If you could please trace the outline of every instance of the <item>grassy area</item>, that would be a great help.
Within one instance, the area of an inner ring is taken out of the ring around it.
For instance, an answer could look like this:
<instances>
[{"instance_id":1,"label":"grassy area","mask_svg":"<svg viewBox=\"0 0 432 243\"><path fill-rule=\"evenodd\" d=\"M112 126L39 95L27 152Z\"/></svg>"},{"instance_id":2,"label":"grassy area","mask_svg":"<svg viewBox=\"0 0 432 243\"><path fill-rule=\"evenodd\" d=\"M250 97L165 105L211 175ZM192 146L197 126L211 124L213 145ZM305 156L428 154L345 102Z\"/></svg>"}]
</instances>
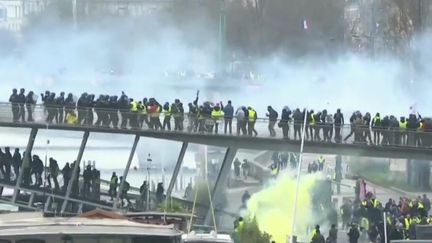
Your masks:
<instances>
[{"instance_id":1,"label":"grassy area","mask_svg":"<svg viewBox=\"0 0 432 243\"><path fill-rule=\"evenodd\" d=\"M386 173L379 173L372 171L370 172L361 172L357 174L359 175L366 179L366 180L378 185L388 188L393 187L400 189L407 192L417 192L419 188L416 188L410 185L404 180L396 179L392 176L390 172ZM404 179L406 178L402 178L400 179Z\"/></svg>"},{"instance_id":2,"label":"grassy area","mask_svg":"<svg viewBox=\"0 0 432 243\"><path fill-rule=\"evenodd\" d=\"M365 161L353 161L350 165L351 170L353 174L356 174L364 178L372 183L388 188L393 187L409 192L417 192L418 188L412 186L407 183L406 177L398 175L394 173L389 170L389 165L388 161L378 160L369 160Z\"/></svg>"}]
</instances>

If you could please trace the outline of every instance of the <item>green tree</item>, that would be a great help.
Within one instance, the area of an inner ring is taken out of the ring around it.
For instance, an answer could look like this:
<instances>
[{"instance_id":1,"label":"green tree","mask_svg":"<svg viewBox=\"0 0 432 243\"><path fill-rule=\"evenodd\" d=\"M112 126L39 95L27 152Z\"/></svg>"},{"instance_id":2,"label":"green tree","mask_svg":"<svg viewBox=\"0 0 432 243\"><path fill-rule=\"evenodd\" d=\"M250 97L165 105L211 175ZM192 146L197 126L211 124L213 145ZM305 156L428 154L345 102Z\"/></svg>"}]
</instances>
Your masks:
<instances>
[{"instance_id":1,"label":"green tree","mask_svg":"<svg viewBox=\"0 0 432 243\"><path fill-rule=\"evenodd\" d=\"M246 220L244 223L244 227L239 231L241 232L235 232L233 236L235 243L269 243L271 239L270 235L264 232L260 231L258 224L255 218L251 220Z\"/></svg>"}]
</instances>

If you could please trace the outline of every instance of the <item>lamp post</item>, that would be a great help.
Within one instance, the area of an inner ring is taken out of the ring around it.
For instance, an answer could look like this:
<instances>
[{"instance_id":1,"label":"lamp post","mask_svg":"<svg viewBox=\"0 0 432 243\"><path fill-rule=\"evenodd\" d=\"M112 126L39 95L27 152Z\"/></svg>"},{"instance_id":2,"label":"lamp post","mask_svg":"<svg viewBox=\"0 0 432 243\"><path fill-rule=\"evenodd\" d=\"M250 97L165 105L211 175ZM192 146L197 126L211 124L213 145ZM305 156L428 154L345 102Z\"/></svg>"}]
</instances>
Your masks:
<instances>
[{"instance_id":1,"label":"lamp post","mask_svg":"<svg viewBox=\"0 0 432 243\"><path fill-rule=\"evenodd\" d=\"M147 176L148 186L147 195L146 210L149 210L150 208L150 197L151 181L150 182L151 176L151 164L152 162L151 155L149 152L147 160Z\"/></svg>"},{"instance_id":2,"label":"lamp post","mask_svg":"<svg viewBox=\"0 0 432 243\"><path fill-rule=\"evenodd\" d=\"M223 71L224 69L224 59L226 35L226 12L225 8L226 8L225 0L220 0L220 5L219 24L219 51L218 55L219 67L219 71Z\"/></svg>"},{"instance_id":3,"label":"lamp post","mask_svg":"<svg viewBox=\"0 0 432 243\"><path fill-rule=\"evenodd\" d=\"M295 242L296 241L295 230L296 218L298 201L299 187L300 183L300 179L302 163L303 155L304 143L306 126L307 116L308 112L307 109L304 109L304 120L302 132L299 160L298 160L296 188L295 195L293 210L292 224L291 231L291 243Z\"/></svg>"}]
</instances>

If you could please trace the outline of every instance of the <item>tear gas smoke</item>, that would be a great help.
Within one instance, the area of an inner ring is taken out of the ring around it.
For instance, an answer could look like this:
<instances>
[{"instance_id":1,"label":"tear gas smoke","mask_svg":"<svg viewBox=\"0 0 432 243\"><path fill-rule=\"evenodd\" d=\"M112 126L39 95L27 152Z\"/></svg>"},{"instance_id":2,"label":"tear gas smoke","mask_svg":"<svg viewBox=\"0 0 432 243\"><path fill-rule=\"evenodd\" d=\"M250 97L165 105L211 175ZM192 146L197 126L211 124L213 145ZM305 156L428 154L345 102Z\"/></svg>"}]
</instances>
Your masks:
<instances>
[{"instance_id":1,"label":"tear gas smoke","mask_svg":"<svg viewBox=\"0 0 432 243\"><path fill-rule=\"evenodd\" d=\"M269 186L257 193L253 194L247 204L247 217L253 218L255 217L259 226L260 230L269 233L277 243L282 242L286 242L287 236L291 235L292 215L293 211L296 186L296 179L287 174L282 174L275 180ZM312 210L312 198L311 191L316 184L320 174L314 174L302 175L300 182L300 187L298 201L296 225L296 234L300 236L306 236L308 227L313 227L315 223Z\"/></svg>"},{"instance_id":2,"label":"tear gas smoke","mask_svg":"<svg viewBox=\"0 0 432 243\"><path fill-rule=\"evenodd\" d=\"M180 30L168 25L159 23L157 19L146 21L146 25L137 24L132 20L124 20L103 28L94 27L75 30L62 26L48 29L37 26L17 48L16 52L3 55L0 61L0 75L1 79L0 100L7 101L11 89L24 87L37 93L47 90L72 92L79 96L80 92L118 94L123 90L131 97L142 99L144 97L156 97L162 102L171 101L178 97L185 103L192 102L197 89L201 90L201 100L223 101L232 100L234 106L243 105L251 105L256 108L260 117L264 117L267 105L271 105L278 110L287 105L292 109L305 107L317 110L327 109L333 114L338 107L347 113L357 110L399 115L406 115L414 103L420 113L432 105L432 101L427 92L432 84L428 81L430 74L427 68L413 70L412 65L414 58L424 67L429 65L432 54L429 50L430 35L425 35L416 42L417 55L409 60L401 60L387 56L378 56L373 59L351 53L335 54L333 58L316 55L293 59L289 57L274 56L256 58L253 62L257 73L262 74L263 79L254 81L233 80L225 82L192 78L179 80L163 77L166 71L192 70L198 73L205 73L215 71L216 63L217 38L201 36L202 32L192 27ZM113 66L117 75L108 74Z\"/></svg>"}]
</instances>

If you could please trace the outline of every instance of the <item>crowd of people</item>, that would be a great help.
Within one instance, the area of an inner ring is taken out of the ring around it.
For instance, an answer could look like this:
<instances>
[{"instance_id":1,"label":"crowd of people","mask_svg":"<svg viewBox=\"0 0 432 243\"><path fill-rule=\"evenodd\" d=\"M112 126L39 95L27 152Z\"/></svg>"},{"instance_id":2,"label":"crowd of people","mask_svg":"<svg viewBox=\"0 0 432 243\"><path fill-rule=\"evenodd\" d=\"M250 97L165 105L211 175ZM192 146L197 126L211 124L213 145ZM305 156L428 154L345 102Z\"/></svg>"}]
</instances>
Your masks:
<instances>
[{"instance_id":1,"label":"crowd of people","mask_svg":"<svg viewBox=\"0 0 432 243\"><path fill-rule=\"evenodd\" d=\"M23 173L21 182L23 187L32 188L43 188L51 190L55 193L65 194L70 180L72 179L72 174L74 166L76 162L71 163L66 163L64 167L60 169L57 161L53 158L47 158L46 165L39 156L35 154L27 157L28 161L24 164L25 158L25 152L21 153L19 148L16 148L12 155L10 147L5 147L3 151L0 147L0 166L1 180L7 184L16 183L16 181L19 177L19 173ZM79 185L79 178L77 177L72 184L71 193L74 196L80 196L95 199L99 198L100 192L100 171L93 166L88 165L83 172L82 186ZM77 170L78 168L77 174L80 174L80 166L78 165ZM58 179L61 174L62 180Z\"/></svg>"},{"instance_id":2,"label":"crowd of people","mask_svg":"<svg viewBox=\"0 0 432 243\"><path fill-rule=\"evenodd\" d=\"M398 202L390 198L384 205L377 199L373 193L368 192L363 200L345 201L341 208L342 228L348 228L351 224L351 227L357 227L359 232L359 240L367 240L370 242L385 242L385 239L391 240L416 239L416 225L427 225L432 224L432 217L429 213L431 206L430 199L425 195L412 199L404 197L400 197ZM383 229L386 225L386 231ZM385 238L385 231L387 234Z\"/></svg>"},{"instance_id":3,"label":"crowd of people","mask_svg":"<svg viewBox=\"0 0 432 243\"><path fill-rule=\"evenodd\" d=\"M41 97L47 123L64 123L72 125L93 126L99 126L124 129L128 128L135 129L171 130L174 121L173 131L181 131L218 134L223 122L224 134L232 134L254 136L258 135L255 125L258 119L257 111L251 106L238 106L236 110L232 101L228 101L226 105L222 102L204 102L199 105L199 90L194 101L187 104L187 112L181 100L177 99L172 102L161 103L154 98L132 99L122 92L120 96L114 95L96 95L84 93L77 99L71 92L67 96L62 91L58 97L54 92L46 91ZM418 114L412 113L408 117L382 116L379 112L372 117L371 113L367 112L363 114L359 111L354 112L349 118L350 132L345 137L341 129L346 125L343 113L339 109L332 115L325 109L321 111L308 110L297 108L292 110L287 106L283 107L280 115L272 106L268 106L266 115L270 137L276 137L276 124L282 131L283 139L289 139L292 134L295 140L301 139L302 123L306 123L305 135L307 140L342 143L354 135L354 142L375 145L399 145L422 146L425 134L418 131L429 131L432 122L428 122ZM13 122L34 122L33 112L38 99L32 90L26 94L23 88L19 92L14 88L9 100L11 102ZM233 132L233 123L235 127Z\"/></svg>"}]
</instances>

